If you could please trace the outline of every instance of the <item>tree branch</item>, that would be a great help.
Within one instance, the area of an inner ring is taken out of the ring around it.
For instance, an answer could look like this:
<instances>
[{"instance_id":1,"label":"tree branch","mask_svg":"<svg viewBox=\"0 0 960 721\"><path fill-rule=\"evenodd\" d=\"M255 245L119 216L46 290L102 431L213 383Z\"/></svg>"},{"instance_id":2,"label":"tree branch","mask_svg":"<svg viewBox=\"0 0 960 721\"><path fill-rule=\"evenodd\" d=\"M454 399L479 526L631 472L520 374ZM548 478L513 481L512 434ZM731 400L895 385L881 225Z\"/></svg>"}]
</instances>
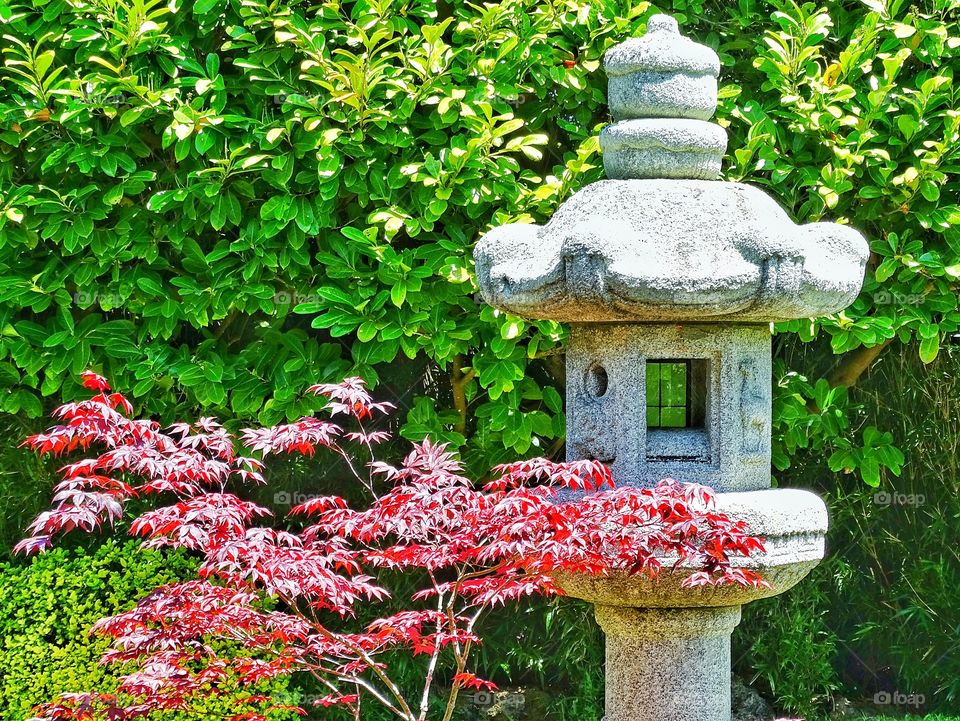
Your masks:
<instances>
[{"instance_id":1,"label":"tree branch","mask_svg":"<svg viewBox=\"0 0 960 721\"><path fill-rule=\"evenodd\" d=\"M557 353L550 353L536 356L537 359L541 360L547 371L562 388L566 385L566 371L564 354L562 351Z\"/></svg>"},{"instance_id":2,"label":"tree branch","mask_svg":"<svg viewBox=\"0 0 960 721\"><path fill-rule=\"evenodd\" d=\"M849 388L855 385L861 376L890 344L894 338L890 338L877 345L868 347L862 346L842 356L840 362L829 375L827 379L831 387L845 386Z\"/></svg>"},{"instance_id":3,"label":"tree branch","mask_svg":"<svg viewBox=\"0 0 960 721\"><path fill-rule=\"evenodd\" d=\"M863 374L890 344L894 338L890 338L875 346L862 346L841 356L840 361L826 378L831 388L842 386L849 388L854 386ZM808 411L813 414L818 414L822 411L812 397L807 404Z\"/></svg>"},{"instance_id":4,"label":"tree branch","mask_svg":"<svg viewBox=\"0 0 960 721\"><path fill-rule=\"evenodd\" d=\"M453 428L457 433L465 434L467 425L467 411L466 386L476 375L476 370L471 367L465 371L463 355L456 355L453 360L451 371L451 384L454 408L458 414L458 419Z\"/></svg>"}]
</instances>

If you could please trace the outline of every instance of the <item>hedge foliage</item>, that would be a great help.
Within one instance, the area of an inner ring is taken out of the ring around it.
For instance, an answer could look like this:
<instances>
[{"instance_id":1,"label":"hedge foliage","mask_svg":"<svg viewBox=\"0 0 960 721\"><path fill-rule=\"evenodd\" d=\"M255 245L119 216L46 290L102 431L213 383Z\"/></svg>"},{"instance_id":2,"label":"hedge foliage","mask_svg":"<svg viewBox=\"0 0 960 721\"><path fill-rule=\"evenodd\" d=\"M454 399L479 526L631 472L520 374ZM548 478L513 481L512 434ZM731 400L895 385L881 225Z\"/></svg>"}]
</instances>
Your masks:
<instances>
[{"instance_id":1,"label":"hedge foliage","mask_svg":"<svg viewBox=\"0 0 960 721\"><path fill-rule=\"evenodd\" d=\"M193 578L198 562L182 554L167 554L140 550L138 542L118 544L109 541L92 552L59 548L33 559L29 564L0 564L0 717L6 721L22 721L32 716L33 705L55 699L59 693L91 691L116 692L119 668L99 666L99 659L108 646L108 639L88 636L89 628L100 618L126 610L157 585ZM211 697L193 702L188 712L155 712L148 721L197 721L260 710L258 705L237 704L237 700L252 693L238 687L234 696ZM291 694L284 679L264 686L257 692L283 699ZM270 721L290 720L291 715L269 712Z\"/></svg>"},{"instance_id":2,"label":"hedge foliage","mask_svg":"<svg viewBox=\"0 0 960 721\"><path fill-rule=\"evenodd\" d=\"M660 9L677 13L687 33L718 48L724 65L719 121L731 130L727 178L766 184L801 222L828 217L852 223L873 238L874 260L863 297L844 315L783 326L807 339L826 331L837 353L898 339L915 343L926 361L960 324L955 295L960 276L957 191L958 116L952 61L958 53L957 0L848 0L820 6L783 0L676 0L658 5L636 0L510 0L498 3L370 0L322 3L209 0L188 3L153 0L40 0L4 6L0 196L3 411L39 416L43 397L76 393L72 375L91 364L167 419L188 409L268 422L309 412L312 403L300 394L306 382L358 372L375 381L405 356L442 371L434 392L406 403L405 435L416 439L428 433L463 445L481 467L501 457L559 448L563 431L558 363L564 330L550 322L530 322L475 305L470 249L491 223L545 219L576 189L600 177L596 130L607 118L601 56L613 44L641 32L648 14ZM850 440L845 400L782 369L778 466L785 469L795 448L815 444L833 452L832 469L859 470L875 484L883 467L898 471L898 455L880 430ZM814 396L826 417L803 411Z\"/></svg>"}]
</instances>

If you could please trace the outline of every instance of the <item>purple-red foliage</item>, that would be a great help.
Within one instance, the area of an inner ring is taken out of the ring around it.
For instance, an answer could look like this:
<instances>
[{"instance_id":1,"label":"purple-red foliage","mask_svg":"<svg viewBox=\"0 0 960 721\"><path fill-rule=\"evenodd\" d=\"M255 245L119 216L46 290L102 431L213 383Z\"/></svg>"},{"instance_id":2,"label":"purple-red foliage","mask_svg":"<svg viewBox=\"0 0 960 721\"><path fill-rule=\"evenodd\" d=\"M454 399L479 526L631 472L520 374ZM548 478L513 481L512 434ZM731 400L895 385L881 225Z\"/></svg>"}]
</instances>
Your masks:
<instances>
[{"instance_id":1,"label":"purple-red foliage","mask_svg":"<svg viewBox=\"0 0 960 721\"><path fill-rule=\"evenodd\" d=\"M471 650L480 640L473 631L483 613L525 596L559 594L550 574L557 570L588 574L617 572L657 574L663 557L699 567L686 584L765 584L754 572L731 567L731 559L763 549L761 541L749 535L744 524L715 511L710 489L666 479L651 490L617 486L608 468L595 460L558 463L541 458L498 466L489 482L477 489L449 448L426 441L416 445L398 467L372 460L366 474L357 471L349 444L359 444L369 456L387 434L365 430L364 424L392 407L372 400L360 378L309 388L327 399L327 412L358 428L350 431L326 419L304 418L292 424L242 431L242 453L236 438L214 419L175 424L165 432L154 422L128 418L133 408L100 376L88 371L82 378L94 397L56 409L60 424L25 441L40 454L83 453L83 458L64 467L50 510L38 516L17 550L28 553L45 550L56 535L78 529L88 532L120 519L129 500L154 496L165 503L134 518L129 529L151 547L184 548L203 556L198 579L155 589L132 610L99 621L93 630L114 639L104 662L133 663L135 670L123 678L120 695L70 694L39 708L37 719L135 719L159 708L182 708L193 693L207 693L228 678L247 684L294 673L310 673L331 691L316 704L346 706L358 720L362 702L379 702L407 721L426 721L433 684L442 670L452 689L443 719L448 721L459 689L493 687L467 669ZM341 457L371 498L367 507L353 510L340 496L315 498L293 508L289 515L305 524L298 534L255 524L272 513L240 497L245 486L264 483L262 460L245 454L313 453L321 447ZM358 605L380 601L389 595L376 579L379 569L418 570L425 581L405 610L373 621L358 631L345 630ZM413 699L407 697L392 679L382 654L399 649L426 656L424 684ZM233 641L243 651L226 659L212 650L209 639ZM266 709L288 708L262 698Z\"/></svg>"}]
</instances>

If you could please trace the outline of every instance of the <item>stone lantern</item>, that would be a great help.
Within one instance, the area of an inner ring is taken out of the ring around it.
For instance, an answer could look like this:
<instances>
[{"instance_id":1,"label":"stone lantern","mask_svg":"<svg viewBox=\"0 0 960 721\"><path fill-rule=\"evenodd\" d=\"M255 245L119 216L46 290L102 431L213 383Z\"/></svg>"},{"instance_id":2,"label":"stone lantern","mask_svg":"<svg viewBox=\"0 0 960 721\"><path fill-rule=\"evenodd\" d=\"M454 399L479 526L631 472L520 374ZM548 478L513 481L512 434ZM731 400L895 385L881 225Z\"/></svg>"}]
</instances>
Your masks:
<instances>
[{"instance_id":1,"label":"stone lantern","mask_svg":"<svg viewBox=\"0 0 960 721\"><path fill-rule=\"evenodd\" d=\"M646 35L613 47L605 56L610 111L615 122L599 135L608 179L589 185L562 204L547 225L511 224L487 232L474 252L482 297L494 307L531 319L552 319L571 324L566 358L567 459L597 458L611 466L618 483L647 488L666 477L713 486L719 510L748 521L752 532L765 538L766 552L741 563L760 572L773 588L683 588L680 583L693 569L666 570L656 579L614 574L601 577L558 576L557 581L569 594L592 602L606 637L606 721L727 721L730 717L730 636L744 603L785 591L805 576L823 557L827 515L823 501L811 492L771 488L771 322L836 313L857 298L869 250L864 238L850 227L829 222L797 226L774 200L753 186L717 180L727 138L723 128L708 121L716 109L719 60L715 52L680 35L675 19L660 14L649 20Z\"/></svg>"}]
</instances>

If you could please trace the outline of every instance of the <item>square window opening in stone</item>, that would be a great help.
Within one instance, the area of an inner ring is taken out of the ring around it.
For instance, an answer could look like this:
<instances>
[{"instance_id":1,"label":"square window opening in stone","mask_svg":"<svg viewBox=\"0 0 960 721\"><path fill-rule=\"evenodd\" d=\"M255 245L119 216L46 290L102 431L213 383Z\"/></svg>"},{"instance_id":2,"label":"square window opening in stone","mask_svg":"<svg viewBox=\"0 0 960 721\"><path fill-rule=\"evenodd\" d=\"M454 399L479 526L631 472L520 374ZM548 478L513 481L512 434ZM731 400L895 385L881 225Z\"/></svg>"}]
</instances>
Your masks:
<instances>
[{"instance_id":1,"label":"square window opening in stone","mask_svg":"<svg viewBox=\"0 0 960 721\"><path fill-rule=\"evenodd\" d=\"M648 460L661 462L679 460L709 461L710 453L707 421L709 386L709 359L651 359L646 362L646 396L647 444L646 453Z\"/></svg>"},{"instance_id":2,"label":"square window opening in stone","mask_svg":"<svg viewBox=\"0 0 960 721\"><path fill-rule=\"evenodd\" d=\"M708 385L708 361L704 359L658 359L646 361L646 405L647 429L705 428Z\"/></svg>"}]
</instances>

